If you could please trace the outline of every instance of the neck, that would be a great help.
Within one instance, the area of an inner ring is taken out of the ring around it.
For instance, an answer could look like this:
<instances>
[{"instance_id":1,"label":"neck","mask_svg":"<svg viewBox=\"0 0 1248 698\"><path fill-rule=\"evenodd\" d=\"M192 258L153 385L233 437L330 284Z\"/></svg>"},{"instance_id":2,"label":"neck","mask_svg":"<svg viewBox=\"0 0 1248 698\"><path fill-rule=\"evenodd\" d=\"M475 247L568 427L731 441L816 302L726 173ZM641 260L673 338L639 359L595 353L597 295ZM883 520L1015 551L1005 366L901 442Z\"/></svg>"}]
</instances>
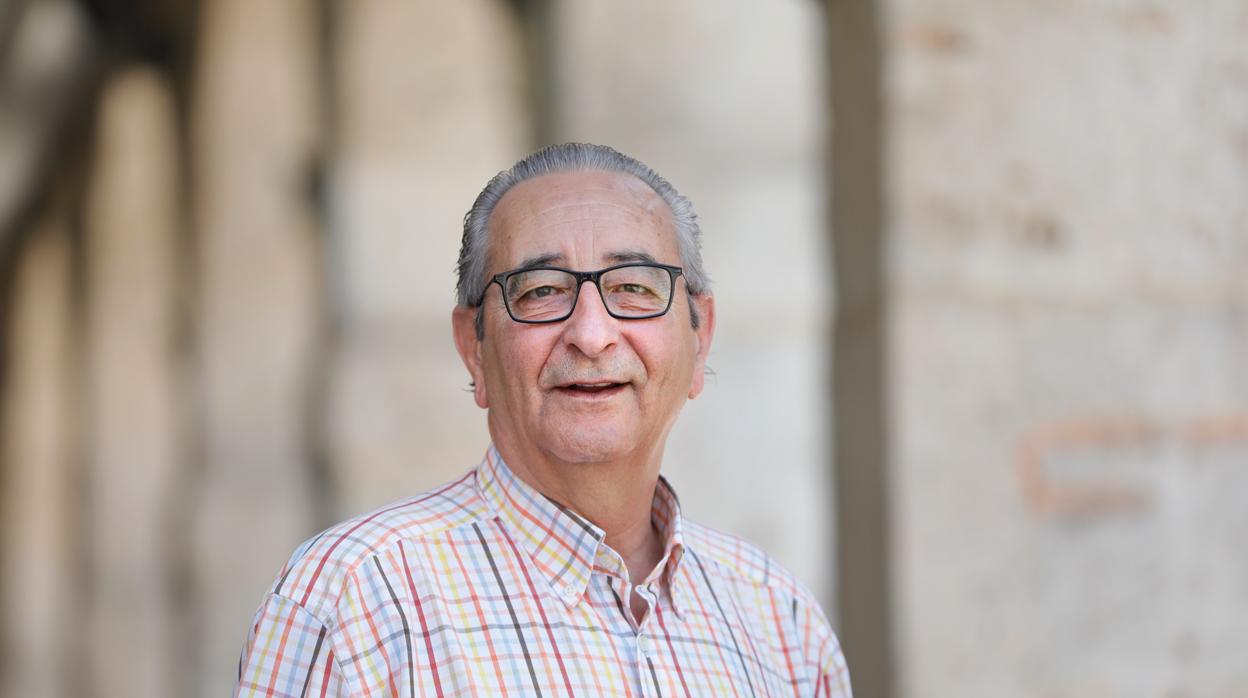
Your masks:
<instances>
[{"instance_id":1,"label":"neck","mask_svg":"<svg viewBox=\"0 0 1248 698\"><path fill-rule=\"evenodd\" d=\"M664 543L651 523L651 512L661 459L661 449L650 457L630 458L590 463L571 463L560 461L535 450L516 450L496 441L495 446L515 475L539 492L585 517L606 533L605 543L622 556L632 584L638 584L645 579L661 559Z\"/></svg>"}]
</instances>

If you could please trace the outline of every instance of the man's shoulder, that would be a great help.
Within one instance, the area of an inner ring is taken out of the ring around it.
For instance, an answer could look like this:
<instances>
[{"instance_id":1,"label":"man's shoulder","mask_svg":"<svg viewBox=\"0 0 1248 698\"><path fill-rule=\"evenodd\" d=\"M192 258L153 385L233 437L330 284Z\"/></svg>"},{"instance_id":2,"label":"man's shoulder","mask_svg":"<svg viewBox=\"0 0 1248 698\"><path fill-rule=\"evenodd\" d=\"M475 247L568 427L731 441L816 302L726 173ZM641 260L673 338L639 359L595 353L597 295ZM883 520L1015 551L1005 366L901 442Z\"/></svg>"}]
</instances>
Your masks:
<instances>
[{"instance_id":1,"label":"man's shoulder","mask_svg":"<svg viewBox=\"0 0 1248 698\"><path fill-rule=\"evenodd\" d=\"M306 541L297 548L269 592L292 600L317 617L324 619L330 617L350 577L372 558L405 541L414 541L479 521L492 515L475 488L475 469L458 479L437 488L399 500L334 525Z\"/></svg>"},{"instance_id":2,"label":"man's shoulder","mask_svg":"<svg viewBox=\"0 0 1248 698\"><path fill-rule=\"evenodd\" d=\"M680 563L681 570L688 569L690 574L706 577L705 585L715 588L717 582L750 597L740 608L754 610L756 620L764 617L766 628L776 627L778 609L783 609L785 624L793 631L792 640L785 641L801 647L801 653L827 673L824 679L840 686L842 692L829 694L850 696L844 658L836 634L814 594L791 572L757 546L737 536L719 531L682 519L682 528L687 549Z\"/></svg>"},{"instance_id":3,"label":"man's shoulder","mask_svg":"<svg viewBox=\"0 0 1248 698\"><path fill-rule=\"evenodd\" d=\"M683 519L682 523L687 553L692 552L695 559L686 561L705 568L708 573L752 586L766 587L798 602L818 608L818 604L813 595L798 579L795 575L756 545L738 536Z\"/></svg>"}]
</instances>

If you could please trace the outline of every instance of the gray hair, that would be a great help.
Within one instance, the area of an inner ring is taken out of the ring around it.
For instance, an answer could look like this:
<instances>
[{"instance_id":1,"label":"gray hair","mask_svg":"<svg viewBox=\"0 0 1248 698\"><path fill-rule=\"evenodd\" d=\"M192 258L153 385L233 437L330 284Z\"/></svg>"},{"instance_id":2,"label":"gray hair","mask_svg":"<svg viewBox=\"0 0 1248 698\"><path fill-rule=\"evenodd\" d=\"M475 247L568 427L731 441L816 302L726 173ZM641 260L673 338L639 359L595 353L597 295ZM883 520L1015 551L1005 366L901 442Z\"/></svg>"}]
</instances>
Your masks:
<instances>
[{"instance_id":1,"label":"gray hair","mask_svg":"<svg viewBox=\"0 0 1248 698\"><path fill-rule=\"evenodd\" d=\"M692 297L709 292L710 284L703 268L700 247L701 231L691 203L654 170L637 160L606 146L581 143L564 143L548 146L535 152L493 177L481 192L464 218L463 235L457 268L457 301L460 306L475 307L481 303L487 288L488 222L497 204L510 189L523 181L553 173L573 171L593 171L618 172L634 176L646 184L659 195L671 211L687 290ZM482 315L477 313L477 337L483 336ZM699 324L696 310L691 304L691 315L694 328Z\"/></svg>"}]
</instances>

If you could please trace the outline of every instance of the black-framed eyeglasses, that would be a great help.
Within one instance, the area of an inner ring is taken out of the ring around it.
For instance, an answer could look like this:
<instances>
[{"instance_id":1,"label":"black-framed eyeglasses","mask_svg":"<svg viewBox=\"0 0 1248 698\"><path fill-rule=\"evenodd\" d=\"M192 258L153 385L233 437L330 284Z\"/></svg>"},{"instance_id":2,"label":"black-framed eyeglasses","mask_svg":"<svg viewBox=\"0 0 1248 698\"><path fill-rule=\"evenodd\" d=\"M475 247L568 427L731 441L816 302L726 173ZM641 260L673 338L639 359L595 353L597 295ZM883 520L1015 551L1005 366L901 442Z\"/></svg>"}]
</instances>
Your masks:
<instances>
[{"instance_id":1,"label":"black-framed eyeglasses","mask_svg":"<svg viewBox=\"0 0 1248 698\"><path fill-rule=\"evenodd\" d=\"M595 285L607 311L614 319L637 320L659 317L667 313L672 304L677 279L683 272L682 268L663 264L634 262L617 265L596 271L581 272L557 267L522 268L501 273L491 277L489 285L498 284L501 290L505 308L513 321L530 324L552 323L566 320L574 311L582 285L588 281Z\"/></svg>"}]
</instances>

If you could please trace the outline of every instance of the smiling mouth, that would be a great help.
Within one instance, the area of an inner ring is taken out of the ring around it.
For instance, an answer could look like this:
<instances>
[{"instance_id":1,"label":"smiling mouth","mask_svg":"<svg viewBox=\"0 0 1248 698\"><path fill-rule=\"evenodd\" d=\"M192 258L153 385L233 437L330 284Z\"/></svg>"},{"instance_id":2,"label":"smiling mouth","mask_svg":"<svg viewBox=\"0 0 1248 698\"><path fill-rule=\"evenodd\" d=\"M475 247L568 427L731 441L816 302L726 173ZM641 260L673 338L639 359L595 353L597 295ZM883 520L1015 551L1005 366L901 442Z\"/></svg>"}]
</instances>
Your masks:
<instances>
[{"instance_id":1,"label":"smiling mouth","mask_svg":"<svg viewBox=\"0 0 1248 698\"><path fill-rule=\"evenodd\" d=\"M614 394L620 391L627 385L626 383L604 382L597 382L593 383L576 383L558 387L559 392L571 395L588 397L593 396L606 396Z\"/></svg>"}]
</instances>

